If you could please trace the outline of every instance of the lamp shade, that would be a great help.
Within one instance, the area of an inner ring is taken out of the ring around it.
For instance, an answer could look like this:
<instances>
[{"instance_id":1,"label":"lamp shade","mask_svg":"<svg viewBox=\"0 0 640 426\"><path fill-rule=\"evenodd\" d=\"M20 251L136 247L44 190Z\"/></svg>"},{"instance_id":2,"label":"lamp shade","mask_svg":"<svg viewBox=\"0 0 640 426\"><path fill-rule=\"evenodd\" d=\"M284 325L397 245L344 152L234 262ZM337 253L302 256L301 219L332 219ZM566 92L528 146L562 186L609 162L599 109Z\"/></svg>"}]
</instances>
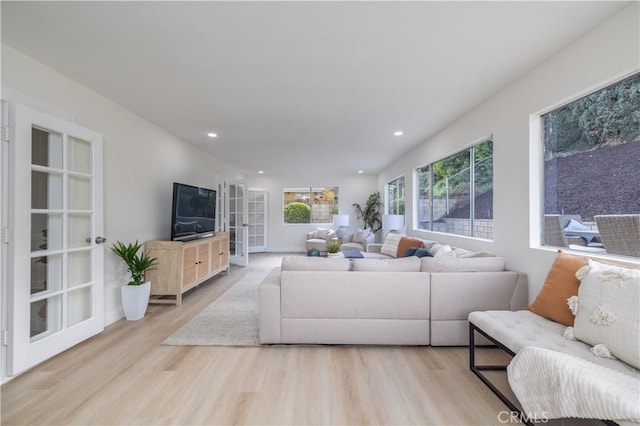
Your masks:
<instances>
[{"instance_id":1,"label":"lamp shade","mask_svg":"<svg viewBox=\"0 0 640 426\"><path fill-rule=\"evenodd\" d=\"M336 214L338 215L333 215L334 221L334 225L338 227L348 227L349 225L349 215L343 214Z\"/></svg>"},{"instance_id":2,"label":"lamp shade","mask_svg":"<svg viewBox=\"0 0 640 426\"><path fill-rule=\"evenodd\" d=\"M389 230L404 230L404 215L383 215L383 228Z\"/></svg>"}]
</instances>

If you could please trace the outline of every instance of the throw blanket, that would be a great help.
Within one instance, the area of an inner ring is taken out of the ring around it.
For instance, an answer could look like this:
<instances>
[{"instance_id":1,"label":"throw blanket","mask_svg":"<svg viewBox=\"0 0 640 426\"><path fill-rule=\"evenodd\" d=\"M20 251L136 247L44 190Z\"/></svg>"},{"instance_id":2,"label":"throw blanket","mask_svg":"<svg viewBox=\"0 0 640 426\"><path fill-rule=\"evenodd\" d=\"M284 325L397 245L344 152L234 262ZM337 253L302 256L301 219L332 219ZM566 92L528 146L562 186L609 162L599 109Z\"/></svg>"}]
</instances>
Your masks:
<instances>
[{"instance_id":1,"label":"throw blanket","mask_svg":"<svg viewBox=\"0 0 640 426\"><path fill-rule=\"evenodd\" d=\"M573 356L538 347L525 347L516 354L507 369L509 384L522 405L524 413L532 419L536 418L541 420L566 417L618 420L640 422L640 378L622 373Z\"/></svg>"}]
</instances>

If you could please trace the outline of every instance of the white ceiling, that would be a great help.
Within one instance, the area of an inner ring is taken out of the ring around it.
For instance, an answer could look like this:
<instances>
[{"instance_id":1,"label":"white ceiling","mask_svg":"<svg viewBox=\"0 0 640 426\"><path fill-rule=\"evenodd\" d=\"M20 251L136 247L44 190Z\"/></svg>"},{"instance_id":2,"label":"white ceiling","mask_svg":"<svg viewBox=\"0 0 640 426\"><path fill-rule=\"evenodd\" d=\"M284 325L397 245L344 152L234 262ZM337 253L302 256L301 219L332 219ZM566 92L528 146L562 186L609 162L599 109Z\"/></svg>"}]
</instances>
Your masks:
<instances>
[{"instance_id":1,"label":"white ceiling","mask_svg":"<svg viewBox=\"0 0 640 426\"><path fill-rule=\"evenodd\" d=\"M484 100L563 48L625 5L621 2L210 2L2 2L2 41L94 90L188 142L212 153L215 157L246 172L286 175L375 173ZM206 132L216 132L220 137L209 140ZM405 132L400 138L392 135L397 129Z\"/></svg>"}]
</instances>

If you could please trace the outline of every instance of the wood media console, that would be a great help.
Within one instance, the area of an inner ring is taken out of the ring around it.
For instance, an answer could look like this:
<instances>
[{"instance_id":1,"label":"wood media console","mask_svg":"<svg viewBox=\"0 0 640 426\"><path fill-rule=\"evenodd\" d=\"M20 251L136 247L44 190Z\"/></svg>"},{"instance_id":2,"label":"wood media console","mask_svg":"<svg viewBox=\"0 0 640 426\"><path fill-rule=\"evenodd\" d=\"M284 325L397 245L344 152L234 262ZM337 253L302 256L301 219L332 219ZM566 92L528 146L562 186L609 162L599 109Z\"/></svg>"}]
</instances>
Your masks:
<instances>
[{"instance_id":1,"label":"wood media console","mask_svg":"<svg viewBox=\"0 0 640 426\"><path fill-rule=\"evenodd\" d=\"M225 232L217 232L215 236L185 242L177 241L154 240L146 242L145 249L150 256L157 258L157 268L146 272L145 279L151 282L151 297L149 303L164 304L175 304L181 307L182 294L206 280L223 271L229 271L229 234Z\"/></svg>"}]
</instances>

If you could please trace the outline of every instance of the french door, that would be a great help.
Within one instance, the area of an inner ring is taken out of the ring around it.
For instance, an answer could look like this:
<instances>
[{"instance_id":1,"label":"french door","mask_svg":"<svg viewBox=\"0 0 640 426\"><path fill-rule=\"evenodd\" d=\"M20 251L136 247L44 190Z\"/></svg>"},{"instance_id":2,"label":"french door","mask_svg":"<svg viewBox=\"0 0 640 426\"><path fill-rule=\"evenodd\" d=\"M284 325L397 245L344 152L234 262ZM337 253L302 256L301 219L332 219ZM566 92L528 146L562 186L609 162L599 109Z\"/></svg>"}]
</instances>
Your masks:
<instances>
[{"instance_id":1,"label":"french door","mask_svg":"<svg viewBox=\"0 0 640 426\"><path fill-rule=\"evenodd\" d=\"M13 375L31 367L104 330L103 285L103 270L104 254L102 190L102 136L92 131L26 107L17 105L15 111L15 140L10 146L12 168L9 188L10 226L13 230L13 237L9 242L9 273L8 277L10 320L8 373Z\"/></svg>"},{"instance_id":2,"label":"french door","mask_svg":"<svg viewBox=\"0 0 640 426\"><path fill-rule=\"evenodd\" d=\"M227 198L228 213L230 240L230 263L242 266L248 266L248 248L249 244L248 233L248 228L247 201L245 183L230 183L228 187Z\"/></svg>"},{"instance_id":3,"label":"french door","mask_svg":"<svg viewBox=\"0 0 640 426\"><path fill-rule=\"evenodd\" d=\"M267 209L267 193L265 189L259 188L248 188L248 214L249 236L249 253L262 252L266 252Z\"/></svg>"}]
</instances>

